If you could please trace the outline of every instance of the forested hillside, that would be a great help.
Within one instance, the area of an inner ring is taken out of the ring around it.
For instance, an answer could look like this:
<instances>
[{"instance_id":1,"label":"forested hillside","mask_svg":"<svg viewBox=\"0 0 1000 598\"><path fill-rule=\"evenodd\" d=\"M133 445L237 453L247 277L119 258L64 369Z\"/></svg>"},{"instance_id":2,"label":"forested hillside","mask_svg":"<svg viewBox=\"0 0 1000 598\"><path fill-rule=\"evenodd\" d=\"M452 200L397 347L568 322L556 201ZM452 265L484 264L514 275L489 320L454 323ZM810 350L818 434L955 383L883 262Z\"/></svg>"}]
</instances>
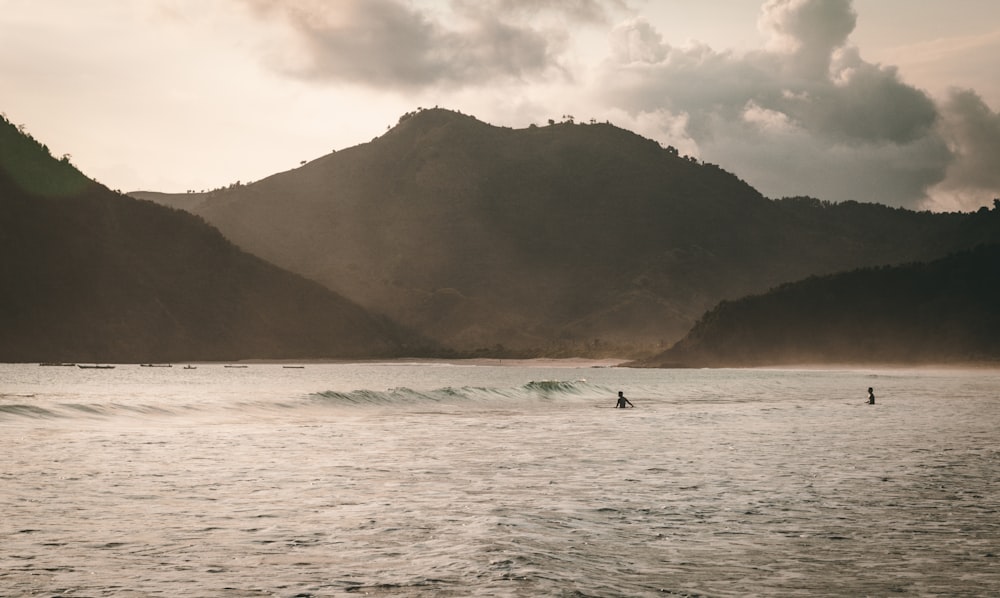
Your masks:
<instances>
[{"instance_id":1,"label":"forested hillside","mask_svg":"<svg viewBox=\"0 0 1000 598\"><path fill-rule=\"evenodd\" d=\"M916 263L893 267L869 268L784 285L765 294L721 303L703 317L685 338L666 352L641 364L662 367L680 366L703 367L846 363L850 364L1000 362L1000 246L993 243L927 263ZM989 216L1000 220L1000 205Z\"/></svg>"},{"instance_id":2,"label":"forested hillside","mask_svg":"<svg viewBox=\"0 0 1000 598\"><path fill-rule=\"evenodd\" d=\"M346 358L398 356L419 348L416 337L312 281L280 269L242 251L197 216L117 194L84 176L65 159L53 159L45 147L3 118L0 131L0 361L116 361L231 360L243 358Z\"/></svg>"},{"instance_id":3,"label":"forested hillside","mask_svg":"<svg viewBox=\"0 0 1000 598\"><path fill-rule=\"evenodd\" d=\"M721 300L734 299L806 277L865 267L932 259L1000 237L999 227L975 214L931 214L857 203L832 204L809 198L770 200L720 166L701 163L609 123L555 123L518 130L496 127L452 111L432 109L404 115L397 126L369 143L326 155L292 171L202 194L135 194L198 213L243 248L322 284L377 312L384 313L449 346L468 351L548 355L658 352L682 337L700 316Z\"/></svg>"}]
</instances>

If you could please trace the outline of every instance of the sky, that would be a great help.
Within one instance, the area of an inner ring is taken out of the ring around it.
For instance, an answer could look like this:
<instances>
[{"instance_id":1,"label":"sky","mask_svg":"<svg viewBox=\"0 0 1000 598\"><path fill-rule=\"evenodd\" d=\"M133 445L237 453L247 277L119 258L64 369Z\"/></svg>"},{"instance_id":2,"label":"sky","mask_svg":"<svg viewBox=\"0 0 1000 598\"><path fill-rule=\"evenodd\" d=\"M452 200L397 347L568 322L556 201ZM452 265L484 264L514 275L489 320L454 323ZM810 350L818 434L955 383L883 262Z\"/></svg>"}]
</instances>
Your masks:
<instances>
[{"instance_id":1,"label":"sky","mask_svg":"<svg viewBox=\"0 0 1000 598\"><path fill-rule=\"evenodd\" d=\"M770 197L810 196L829 201L857 200L921 210L970 212L1000 197L1000 2L989 0L359 0L0 0L0 112L93 178L114 189L183 192L251 182L379 136L411 110L436 106L456 110L495 125L520 128L573 114L577 122L606 121L727 169Z\"/></svg>"}]
</instances>

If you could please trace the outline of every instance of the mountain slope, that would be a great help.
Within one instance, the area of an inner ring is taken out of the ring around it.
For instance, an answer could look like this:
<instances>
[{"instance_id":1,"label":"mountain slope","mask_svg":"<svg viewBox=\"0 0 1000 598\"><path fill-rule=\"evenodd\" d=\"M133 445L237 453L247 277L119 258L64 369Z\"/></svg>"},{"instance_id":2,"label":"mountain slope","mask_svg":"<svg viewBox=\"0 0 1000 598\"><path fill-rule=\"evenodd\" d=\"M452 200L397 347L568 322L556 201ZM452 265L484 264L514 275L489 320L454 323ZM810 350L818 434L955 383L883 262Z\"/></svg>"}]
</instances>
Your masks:
<instances>
[{"instance_id":1,"label":"mountain slope","mask_svg":"<svg viewBox=\"0 0 1000 598\"><path fill-rule=\"evenodd\" d=\"M771 201L725 170L678 156L677 152L609 124L561 124L517 130L496 127L451 111L434 109L406 115L395 128L371 142L328 155L295 170L207 194L134 194L181 207L203 216L241 247L322 284L458 349L504 346L519 350L594 352L602 348L646 350L678 340L704 311L722 299L732 299L804 277L860 267L934 258L977 241L961 233L970 215L917 213L861 204L832 205L808 199ZM986 239L998 233L992 229L976 233Z\"/></svg>"},{"instance_id":2,"label":"mountain slope","mask_svg":"<svg viewBox=\"0 0 1000 598\"><path fill-rule=\"evenodd\" d=\"M280 269L236 248L202 220L189 214L116 194L82 175L66 161L50 158L47 149L3 119L0 123L0 241L0 361L120 361L230 360L244 358L364 357L400 355L413 336L317 284Z\"/></svg>"},{"instance_id":3,"label":"mountain slope","mask_svg":"<svg viewBox=\"0 0 1000 598\"><path fill-rule=\"evenodd\" d=\"M706 314L687 336L666 352L640 364L650 366L747 366L820 363L938 363L1000 360L1000 246L994 243L931 262L853 271L784 285L765 294L722 303ZM994 217L1000 220L1000 208L994 210Z\"/></svg>"}]
</instances>

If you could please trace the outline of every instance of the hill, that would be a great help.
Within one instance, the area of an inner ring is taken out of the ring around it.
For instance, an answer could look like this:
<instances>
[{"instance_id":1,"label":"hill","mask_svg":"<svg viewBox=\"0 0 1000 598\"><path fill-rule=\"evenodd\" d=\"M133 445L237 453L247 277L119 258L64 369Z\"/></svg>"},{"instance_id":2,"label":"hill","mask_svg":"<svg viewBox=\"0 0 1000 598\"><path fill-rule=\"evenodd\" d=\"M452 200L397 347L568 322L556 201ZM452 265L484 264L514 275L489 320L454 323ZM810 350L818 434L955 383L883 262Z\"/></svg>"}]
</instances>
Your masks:
<instances>
[{"instance_id":1,"label":"hill","mask_svg":"<svg viewBox=\"0 0 1000 598\"><path fill-rule=\"evenodd\" d=\"M52 361L127 362L262 358L349 358L397 356L411 350L416 337L318 284L278 268L240 250L201 219L190 214L120 195L85 177L66 160L53 159L46 148L3 118L0 122L0 244L0 362Z\"/></svg>"},{"instance_id":2,"label":"hill","mask_svg":"<svg viewBox=\"0 0 1000 598\"><path fill-rule=\"evenodd\" d=\"M317 281L375 311L382 313L457 349L547 355L657 352L682 337L703 312L723 299L734 299L808 276L863 267L930 259L988 240L1000 240L1000 230L975 224L975 214L929 214L858 203L830 204L807 198L772 201L732 174L607 123L576 124L568 122L516 130L492 126L466 115L435 108L405 115L393 129L368 143L327 155L294 170L204 194L133 194L200 214L241 247L280 266Z\"/></svg>"},{"instance_id":3,"label":"hill","mask_svg":"<svg viewBox=\"0 0 1000 598\"><path fill-rule=\"evenodd\" d=\"M786 284L765 294L722 303L706 314L683 340L664 353L637 365L660 367L717 367L837 363L848 364L998 362L1000 353L1000 244L982 246L927 263L864 269ZM1000 204L993 212L993 217L1000 220Z\"/></svg>"}]
</instances>

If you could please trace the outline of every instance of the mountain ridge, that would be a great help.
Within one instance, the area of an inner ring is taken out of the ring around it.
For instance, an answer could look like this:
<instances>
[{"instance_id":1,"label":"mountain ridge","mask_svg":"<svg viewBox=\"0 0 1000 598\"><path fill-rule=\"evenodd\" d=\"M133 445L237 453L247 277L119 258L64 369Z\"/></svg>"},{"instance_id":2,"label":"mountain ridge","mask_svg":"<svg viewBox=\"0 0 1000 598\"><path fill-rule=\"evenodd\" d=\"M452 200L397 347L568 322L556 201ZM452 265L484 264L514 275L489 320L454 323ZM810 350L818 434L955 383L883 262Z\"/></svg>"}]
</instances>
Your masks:
<instances>
[{"instance_id":1,"label":"mountain ridge","mask_svg":"<svg viewBox=\"0 0 1000 598\"><path fill-rule=\"evenodd\" d=\"M397 125L372 141L323 156L295 169L197 197L144 194L150 199L180 206L181 201L243 248L302 275L459 350L534 353L661 350L683 336L700 316L720 300L737 298L811 275L933 258L998 237L994 226L968 234L972 214L931 214L850 202L835 205L808 198L770 200L720 166L702 163L609 123L561 123L517 129L497 127L449 110L429 109L403 115Z\"/></svg>"}]
</instances>

